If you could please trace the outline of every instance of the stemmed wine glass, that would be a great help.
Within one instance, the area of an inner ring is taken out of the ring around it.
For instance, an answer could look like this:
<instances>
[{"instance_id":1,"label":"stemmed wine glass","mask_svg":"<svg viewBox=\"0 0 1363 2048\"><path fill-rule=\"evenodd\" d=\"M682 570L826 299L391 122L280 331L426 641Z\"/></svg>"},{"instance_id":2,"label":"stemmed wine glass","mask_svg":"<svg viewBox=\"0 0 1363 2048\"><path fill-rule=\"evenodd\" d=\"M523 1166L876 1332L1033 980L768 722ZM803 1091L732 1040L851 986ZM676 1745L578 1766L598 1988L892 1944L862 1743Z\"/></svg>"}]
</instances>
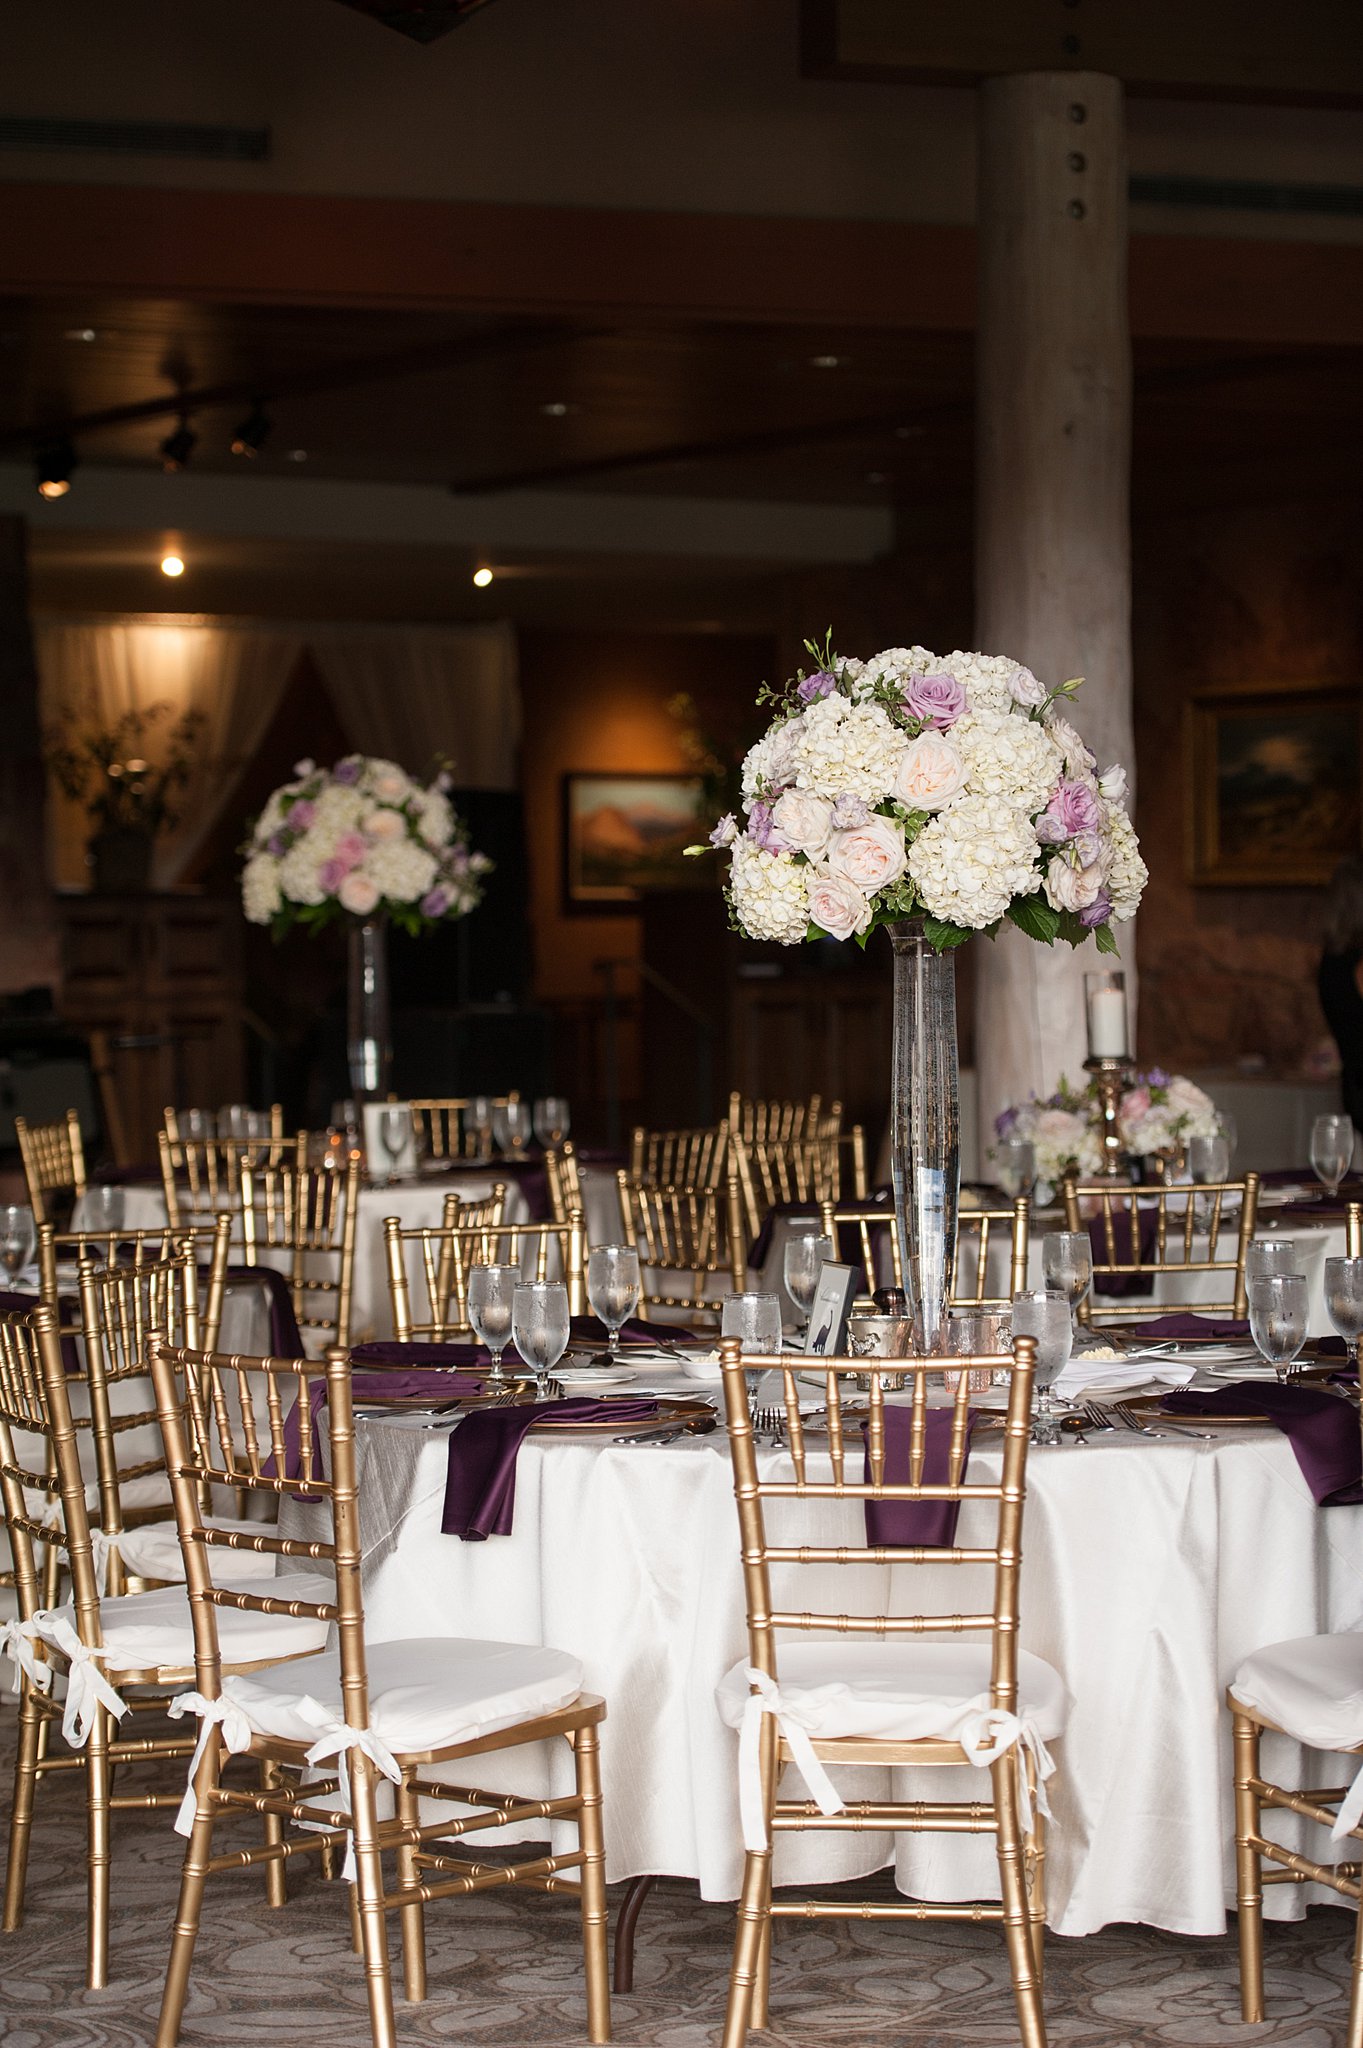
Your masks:
<instances>
[{"instance_id":1,"label":"stemmed wine glass","mask_svg":"<svg viewBox=\"0 0 1363 2048\"><path fill-rule=\"evenodd\" d=\"M590 1307L608 1332L607 1350L592 1361L615 1368L620 1362L619 1329L637 1306L640 1290L640 1269L637 1249L633 1246L608 1244L595 1247L588 1253L587 1288Z\"/></svg>"},{"instance_id":2,"label":"stemmed wine glass","mask_svg":"<svg viewBox=\"0 0 1363 2048\"><path fill-rule=\"evenodd\" d=\"M477 1143L477 1156L480 1160L490 1157L493 1108L491 1099L484 1094L470 1097L464 1113L464 1128L474 1133Z\"/></svg>"},{"instance_id":3,"label":"stemmed wine glass","mask_svg":"<svg viewBox=\"0 0 1363 2048\"><path fill-rule=\"evenodd\" d=\"M1073 1315L1089 1292L1093 1279L1092 1248L1087 1231L1049 1233L1042 1239L1042 1268L1045 1291L1065 1296ZM1075 1342L1072 1330L1071 1345Z\"/></svg>"},{"instance_id":4,"label":"stemmed wine glass","mask_svg":"<svg viewBox=\"0 0 1363 2048\"><path fill-rule=\"evenodd\" d=\"M1335 1196L1351 1165L1354 1147L1354 1128L1351 1118L1345 1115L1321 1115L1313 1121L1309 1154L1313 1169L1331 1197Z\"/></svg>"},{"instance_id":5,"label":"stemmed wine glass","mask_svg":"<svg viewBox=\"0 0 1363 2048\"><path fill-rule=\"evenodd\" d=\"M1038 1390L1031 1441L1040 1445L1055 1445L1060 1439L1051 1386L1070 1358L1073 1341L1070 1301L1064 1292L1033 1288L1015 1296L1012 1308L1012 1332L1015 1336L1030 1336L1036 1340L1036 1363L1033 1384Z\"/></svg>"},{"instance_id":6,"label":"stemmed wine glass","mask_svg":"<svg viewBox=\"0 0 1363 2048\"><path fill-rule=\"evenodd\" d=\"M532 1133L532 1105L518 1097L513 1097L507 1103L503 1112L498 1112L504 1120L505 1141L504 1145L505 1155L509 1160L518 1161L526 1157L526 1145Z\"/></svg>"},{"instance_id":7,"label":"stemmed wine glass","mask_svg":"<svg viewBox=\"0 0 1363 2048\"><path fill-rule=\"evenodd\" d=\"M533 1126L535 1135L544 1148L557 1148L568 1137L570 1129L570 1111L567 1099L556 1096L546 1096L536 1100L533 1107Z\"/></svg>"},{"instance_id":8,"label":"stemmed wine glass","mask_svg":"<svg viewBox=\"0 0 1363 2048\"><path fill-rule=\"evenodd\" d=\"M1333 1327L1351 1349L1357 1363L1359 1356L1359 1341L1363 1336L1363 1257L1331 1256L1324 1263L1324 1284L1326 1305Z\"/></svg>"},{"instance_id":9,"label":"stemmed wine glass","mask_svg":"<svg viewBox=\"0 0 1363 2048\"><path fill-rule=\"evenodd\" d=\"M1013 1138L999 1140L993 1152L997 1184L1012 1201L1030 1194L1036 1179L1035 1147L1030 1140Z\"/></svg>"},{"instance_id":10,"label":"stemmed wine glass","mask_svg":"<svg viewBox=\"0 0 1363 2048\"><path fill-rule=\"evenodd\" d=\"M1306 1276L1298 1272L1275 1272L1254 1278L1247 1286L1250 1333L1261 1356L1273 1366L1280 1383L1286 1383L1306 1338L1308 1306L1308 1286Z\"/></svg>"},{"instance_id":11,"label":"stemmed wine glass","mask_svg":"<svg viewBox=\"0 0 1363 2048\"><path fill-rule=\"evenodd\" d=\"M566 1349L570 1333L570 1315L567 1288L563 1282L518 1282L514 1289L512 1304L512 1336L517 1351L523 1361L533 1369L537 1383L537 1398L548 1398L549 1374Z\"/></svg>"},{"instance_id":12,"label":"stemmed wine glass","mask_svg":"<svg viewBox=\"0 0 1363 2048\"><path fill-rule=\"evenodd\" d=\"M520 1283L519 1266L502 1264L476 1264L470 1267L468 1276L467 1307L470 1325L489 1353L491 1364L488 1383L498 1388L507 1382L502 1356L512 1336L514 1294Z\"/></svg>"},{"instance_id":13,"label":"stemmed wine glass","mask_svg":"<svg viewBox=\"0 0 1363 2048\"><path fill-rule=\"evenodd\" d=\"M378 1119L378 1131L381 1144L388 1160L388 1170L385 1176L385 1184L393 1178L393 1168L406 1147L412 1128L410 1107L402 1106L384 1106Z\"/></svg>"},{"instance_id":14,"label":"stemmed wine glass","mask_svg":"<svg viewBox=\"0 0 1363 2048\"><path fill-rule=\"evenodd\" d=\"M25 1205L10 1204L0 1207L0 1264L11 1281L31 1262L36 1244L36 1228L33 1210Z\"/></svg>"},{"instance_id":15,"label":"stemmed wine glass","mask_svg":"<svg viewBox=\"0 0 1363 2048\"><path fill-rule=\"evenodd\" d=\"M178 1111L177 1125L181 1138L186 1141L201 1142L212 1140L217 1129L213 1113L202 1109L192 1108Z\"/></svg>"},{"instance_id":16,"label":"stemmed wine glass","mask_svg":"<svg viewBox=\"0 0 1363 2048\"><path fill-rule=\"evenodd\" d=\"M1193 1135L1187 1141L1187 1164L1191 1181L1196 1185L1211 1185L1225 1183L1229 1173L1229 1146L1225 1137L1218 1132L1212 1135ZM1213 1198L1193 1196L1195 1227L1209 1232L1214 1211Z\"/></svg>"},{"instance_id":17,"label":"stemmed wine glass","mask_svg":"<svg viewBox=\"0 0 1363 2048\"><path fill-rule=\"evenodd\" d=\"M824 1263L834 1257L833 1241L816 1229L806 1228L787 1238L783 1255L783 1277L786 1290L800 1312L803 1328L807 1331L811 1312Z\"/></svg>"},{"instance_id":18,"label":"stemmed wine glass","mask_svg":"<svg viewBox=\"0 0 1363 2048\"><path fill-rule=\"evenodd\" d=\"M1261 1237L1253 1239L1247 1248L1245 1263L1246 1285L1257 1278L1276 1273L1290 1273L1298 1269L1298 1253L1294 1241L1286 1238Z\"/></svg>"}]
</instances>

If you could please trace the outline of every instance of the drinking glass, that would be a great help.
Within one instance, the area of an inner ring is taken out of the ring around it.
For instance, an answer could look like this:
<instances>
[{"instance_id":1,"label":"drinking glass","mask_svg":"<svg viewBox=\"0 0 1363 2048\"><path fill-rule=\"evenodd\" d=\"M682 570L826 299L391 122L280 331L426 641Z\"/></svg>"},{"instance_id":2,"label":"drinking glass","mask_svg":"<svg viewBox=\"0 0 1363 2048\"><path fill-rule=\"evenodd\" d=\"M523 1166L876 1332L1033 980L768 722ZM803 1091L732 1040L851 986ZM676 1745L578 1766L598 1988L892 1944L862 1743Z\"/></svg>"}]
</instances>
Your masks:
<instances>
[{"instance_id":1,"label":"drinking glass","mask_svg":"<svg viewBox=\"0 0 1363 2048\"><path fill-rule=\"evenodd\" d=\"M834 1256L833 1240L814 1229L806 1228L787 1238L783 1255L783 1275L785 1287L801 1314L802 1327L807 1330L823 1264Z\"/></svg>"},{"instance_id":2,"label":"drinking glass","mask_svg":"<svg viewBox=\"0 0 1363 2048\"><path fill-rule=\"evenodd\" d=\"M11 1281L32 1261L36 1243L36 1228L33 1210L28 1206L11 1204L0 1207L0 1266Z\"/></svg>"},{"instance_id":3,"label":"drinking glass","mask_svg":"<svg viewBox=\"0 0 1363 2048\"><path fill-rule=\"evenodd\" d=\"M114 1232L123 1229L126 1213L126 1191L120 1186L93 1185L86 1189L82 1202L82 1228L87 1230Z\"/></svg>"},{"instance_id":4,"label":"drinking glass","mask_svg":"<svg viewBox=\"0 0 1363 2048\"><path fill-rule=\"evenodd\" d=\"M997 1309L953 1308L948 1311L948 1354L957 1357L1001 1356L1009 1351L1011 1343L1011 1311ZM993 1371L978 1367L969 1373L970 1392L977 1393L987 1391L993 1382ZM959 1377L955 1372L944 1371L944 1384L948 1392L955 1393Z\"/></svg>"},{"instance_id":5,"label":"drinking glass","mask_svg":"<svg viewBox=\"0 0 1363 2048\"><path fill-rule=\"evenodd\" d=\"M779 1356L781 1348L781 1312L779 1296L769 1293L747 1291L730 1294L722 1299L721 1336L739 1338L741 1351L746 1355Z\"/></svg>"},{"instance_id":6,"label":"drinking glass","mask_svg":"<svg viewBox=\"0 0 1363 2048\"><path fill-rule=\"evenodd\" d=\"M1363 1336L1363 1257L1332 1256L1326 1259L1324 1266L1324 1285L1327 1310L1336 1332L1345 1339L1357 1359L1359 1355L1359 1341Z\"/></svg>"},{"instance_id":7,"label":"drinking glass","mask_svg":"<svg viewBox=\"0 0 1363 2048\"><path fill-rule=\"evenodd\" d=\"M243 1139L248 1135L245 1121L250 1113L246 1104L228 1104L221 1108L217 1117L217 1130L219 1137L230 1141Z\"/></svg>"},{"instance_id":8,"label":"drinking glass","mask_svg":"<svg viewBox=\"0 0 1363 2048\"><path fill-rule=\"evenodd\" d=\"M526 1156L525 1148L532 1132L532 1107L530 1103L519 1098L513 1098L496 1114L501 1120L504 1133L503 1148L506 1157L512 1161L523 1160Z\"/></svg>"},{"instance_id":9,"label":"drinking glass","mask_svg":"<svg viewBox=\"0 0 1363 2048\"><path fill-rule=\"evenodd\" d=\"M1225 1181L1228 1177L1230 1149L1226 1138L1219 1134L1211 1136L1194 1136L1189 1138L1187 1149L1188 1169L1194 1184L1211 1184Z\"/></svg>"},{"instance_id":10,"label":"drinking glass","mask_svg":"<svg viewBox=\"0 0 1363 2048\"><path fill-rule=\"evenodd\" d=\"M533 1127L540 1144L547 1148L560 1146L568 1136L570 1129L570 1113L567 1099L555 1096L546 1096L535 1101L533 1111Z\"/></svg>"},{"instance_id":11,"label":"drinking glass","mask_svg":"<svg viewBox=\"0 0 1363 2048\"><path fill-rule=\"evenodd\" d=\"M1354 1128L1350 1117L1343 1115L1323 1115L1314 1120L1311 1133L1310 1156L1313 1169L1332 1198L1351 1166L1354 1146Z\"/></svg>"},{"instance_id":12,"label":"drinking glass","mask_svg":"<svg viewBox=\"0 0 1363 2048\"><path fill-rule=\"evenodd\" d=\"M503 1364L503 1353L512 1336L514 1294L520 1283L519 1266L500 1264L475 1264L468 1271L467 1308L470 1324L478 1338L488 1349L491 1365L489 1384L496 1386L504 1385L507 1378Z\"/></svg>"},{"instance_id":13,"label":"drinking glass","mask_svg":"<svg viewBox=\"0 0 1363 2048\"><path fill-rule=\"evenodd\" d=\"M993 1151L997 1183L1012 1201L1030 1194L1036 1178L1035 1148L1031 1140L1011 1138L1000 1140Z\"/></svg>"},{"instance_id":14,"label":"drinking glass","mask_svg":"<svg viewBox=\"0 0 1363 2048\"><path fill-rule=\"evenodd\" d=\"M587 1289L590 1306L608 1332L607 1351L598 1357L612 1367L619 1364L619 1329L637 1306L640 1289L640 1269L637 1249L633 1246L607 1244L593 1248L588 1254Z\"/></svg>"},{"instance_id":15,"label":"drinking glass","mask_svg":"<svg viewBox=\"0 0 1363 2048\"><path fill-rule=\"evenodd\" d=\"M212 1113L201 1109L188 1109L178 1112L176 1120L181 1139L197 1142L204 1142L213 1139L216 1133L216 1122Z\"/></svg>"},{"instance_id":16,"label":"drinking glass","mask_svg":"<svg viewBox=\"0 0 1363 2048\"><path fill-rule=\"evenodd\" d=\"M1012 1336L1030 1336L1036 1339L1036 1365L1033 1385L1038 1389L1032 1441L1045 1446L1059 1442L1059 1429L1050 1388L1070 1358L1073 1340L1070 1302L1065 1292L1042 1289L1025 1291L1015 1296L1012 1307Z\"/></svg>"},{"instance_id":17,"label":"drinking glass","mask_svg":"<svg viewBox=\"0 0 1363 2048\"><path fill-rule=\"evenodd\" d=\"M404 1150L411 1132L411 1112L408 1106L383 1107L378 1121L380 1142L388 1160L388 1170L385 1176L385 1184L392 1178L394 1166Z\"/></svg>"},{"instance_id":18,"label":"drinking glass","mask_svg":"<svg viewBox=\"0 0 1363 2048\"><path fill-rule=\"evenodd\" d=\"M1088 1232L1051 1232L1042 1239L1042 1268L1046 1291L1063 1295L1073 1311L1083 1302L1092 1284L1092 1249Z\"/></svg>"},{"instance_id":19,"label":"drinking glass","mask_svg":"<svg viewBox=\"0 0 1363 2048\"><path fill-rule=\"evenodd\" d=\"M1289 1273L1299 1269L1299 1257L1294 1240L1266 1237L1254 1238L1247 1248L1245 1266L1246 1282L1275 1273Z\"/></svg>"},{"instance_id":20,"label":"drinking glass","mask_svg":"<svg viewBox=\"0 0 1363 2048\"><path fill-rule=\"evenodd\" d=\"M474 1133L477 1141L477 1157L482 1160L490 1156L490 1138L493 1122L493 1109L491 1099L483 1094L470 1097L464 1113L464 1125L466 1130Z\"/></svg>"},{"instance_id":21,"label":"drinking glass","mask_svg":"<svg viewBox=\"0 0 1363 2048\"><path fill-rule=\"evenodd\" d=\"M570 1332L570 1316L567 1289L563 1282L519 1282L514 1289L512 1307L512 1337L521 1359L535 1371L538 1398L548 1398L548 1374L565 1352Z\"/></svg>"},{"instance_id":22,"label":"drinking glass","mask_svg":"<svg viewBox=\"0 0 1363 2048\"><path fill-rule=\"evenodd\" d=\"M1238 1128L1234 1114L1219 1108L1216 1112L1219 1133L1226 1143L1227 1151L1228 1171L1230 1162L1234 1157L1238 1143Z\"/></svg>"},{"instance_id":23,"label":"drinking glass","mask_svg":"<svg viewBox=\"0 0 1363 2048\"><path fill-rule=\"evenodd\" d=\"M1299 1272L1276 1272L1254 1279L1247 1287L1250 1331L1256 1347L1262 1357L1273 1366L1280 1383L1286 1383L1306 1338L1308 1305L1307 1277Z\"/></svg>"}]
</instances>

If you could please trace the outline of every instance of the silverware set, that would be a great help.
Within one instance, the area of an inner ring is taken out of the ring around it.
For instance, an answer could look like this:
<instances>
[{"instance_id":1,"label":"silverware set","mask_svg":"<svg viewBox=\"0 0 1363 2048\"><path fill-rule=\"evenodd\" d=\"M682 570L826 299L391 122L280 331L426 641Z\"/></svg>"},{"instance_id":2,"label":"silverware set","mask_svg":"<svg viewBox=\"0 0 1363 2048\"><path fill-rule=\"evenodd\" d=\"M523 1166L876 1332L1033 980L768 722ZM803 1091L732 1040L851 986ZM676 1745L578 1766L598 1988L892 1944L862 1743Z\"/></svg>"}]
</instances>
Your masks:
<instances>
[{"instance_id":1,"label":"silverware set","mask_svg":"<svg viewBox=\"0 0 1363 2048\"><path fill-rule=\"evenodd\" d=\"M1175 1423L1162 1416L1157 1427L1125 1403L1118 1401L1105 1410L1093 1401L1082 1403L1082 1411L1087 1424L1100 1433L1113 1433L1119 1429L1153 1438L1176 1436L1208 1441L1215 1440L1215 1432Z\"/></svg>"}]
</instances>

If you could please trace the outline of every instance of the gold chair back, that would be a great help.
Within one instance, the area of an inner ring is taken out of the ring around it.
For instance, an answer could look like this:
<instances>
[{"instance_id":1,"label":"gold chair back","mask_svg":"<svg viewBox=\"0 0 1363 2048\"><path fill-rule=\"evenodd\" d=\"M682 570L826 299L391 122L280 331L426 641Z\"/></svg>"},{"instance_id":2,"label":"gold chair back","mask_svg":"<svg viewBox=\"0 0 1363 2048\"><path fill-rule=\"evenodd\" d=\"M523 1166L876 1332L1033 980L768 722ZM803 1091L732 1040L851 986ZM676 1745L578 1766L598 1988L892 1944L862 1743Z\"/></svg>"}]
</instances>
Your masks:
<instances>
[{"instance_id":1,"label":"gold chair back","mask_svg":"<svg viewBox=\"0 0 1363 2048\"><path fill-rule=\"evenodd\" d=\"M954 1307L1004 1308L1026 1287L1030 1236L1030 1203L1022 1196L1006 1208L960 1211L949 1286L949 1304ZM820 1204L821 1229L837 1245L845 1248L848 1234L853 1232L862 1281L860 1298L864 1301L884 1286L904 1289L902 1257L893 1209L876 1205L839 1205L830 1201ZM1005 1291L990 1290L991 1275L1004 1283Z\"/></svg>"},{"instance_id":2,"label":"gold chair back","mask_svg":"<svg viewBox=\"0 0 1363 2048\"><path fill-rule=\"evenodd\" d=\"M747 1241L736 1168L731 1161L722 1186L660 1185L635 1180L623 1169L618 1174L619 1202L627 1240L637 1248L641 1275L640 1311L647 1320L652 1309L681 1310L717 1317L726 1294L744 1288L747 1266Z\"/></svg>"},{"instance_id":3,"label":"gold chair back","mask_svg":"<svg viewBox=\"0 0 1363 2048\"><path fill-rule=\"evenodd\" d=\"M781 1101L747 1098L736 1090L730 1095L728 1123L731 1133L748 1143L783 1142L799 1138L836 1135L841 1131L842 1104L835 1101L825 1109L820 1095L812 1095L805 1101Z\"/></svg>"},{"instance_id":4,"label":"gold chair back","mask_svg":"<svg viewBox=\"0 0 1363 2048\"><path fill-rule=\"evenodd\" d=\"M756 1236L769 1212L782 1205L866 1200L869 1194L864 1133L858 1124L847 1133L785 1139L731 1140L749 1235Z\"/></svg>"},{"instance_id":5,"label":"gold chair back","mask_svg":"<svg viewBox=\"0 0 1363 2048\"><path fill-rule=\"evenodd\" d=\"M268 1139L259 1138L248 1141L256 1152L265 1153L269 1163L278 1163L286 1145L282 1104L272 1103L268 1111L270 1130ZM174 1143L180 1143L186 1135L181 1132L179 1118L190 1112L166 1105L163 1110L163 1128L167 1137ZM202 1112L210 1118L215 1118L216 1112ZM228 1140L224 1142L240 1142L235 1140Z\"/></svg>"},{"instance_id":6,"label":"gold chair back","mask_svg":"<svg viewBox=\"0 0 1363 2048\"><path fill-rule=\"evenodd\" d=\"M1363 1203L1349 1203L1346 1208L1346 1255L1350 1257L1363 1257Z\"/></svg>"},{"instance_id":7,"label":"gold chair back","mask_svg":"<svg viewBox=\"0 0 1363 2048\"><path fill-rule=\"evenodd\" d=\"M476 1219L455 1195L448 1196L441 1226L404 1229L397 1218L383 1219L390 1302L395 1336L401 1342L416 1340L443 1341L470 1333L467 1305L468 1274L478 1264L517 1265L526 1281L562 1280L567 1288L570 1316L586 1312L586 1241L582 1212L572 1209L564 1221L509 1223L499 1214Z\"/></svg>"},{"instance_id":8,"label":"gold chair back","mask_svg":"<svg viewBox=\"0 0 1363 2048\"><path fill-rule=\"evenodd\" d=\"M59 1264L68 1261L113 1270L116 1265L141 1269L173 1256L187 1246L193 1248L197 1264L209 1268L209 1290L201 1319L201 1338L205 1341L211 1328L215 1343L223 1304L213 1298L214 1253L221 1223L225 1223L230 1237L231 1220L229 1216L204 1223L183 1226L172 1232L168 1227L132 1230L110 1229L58 1232L49 1222L38 1225L39 1298L56 1307L61 1291Z\"/></svg>"},{"instance_id":9,"label":"gold chair back","mask_svg":"<svg viewBox=\"0 0 1363 2048\"><path fill-rule=\"evenodd\" d=\"M242 1168L277 1167L287 1160L297 1168L304 1168L307 1160L307 1133L299 1132L294 1138L273 1137L268 1140L205 1140L174 1138L164 1131L157 1137L164 1198L171 1228L204 1222L224 1211L240 1221ZM233 1232L240 1242L240 1227Z\"/></svg>"},{"instance_id":10,"label":"gold chair back","mask_svg":"<svg viewBox=\"0 0 1363 2048\"><path fill-rule=\"evenodd\" d=\"M1171 1275L1222 1275L1226 1293L1220 1299L1196 1299L1198 1313L1239 1318L1246 1316L1245 1259L1256 1225L1260 1175L1251 1170L1242 1180L1173 1187L1063 1181L1063 1196L1067 1231L1088 1231L1093 1243L1093 1289L1076 1313L1085 1326L1168 1313L1169 1301L1126 1296L1098 1300L1104 1278L1154 1287L1156 1280Z\"/></svg>"},{"instance_id":11,"label":"gold chair back","mask_svg":"<svg viewBox=\"0 0 1363 2048\"><path fill-rule=\"evenodd\" d=\"M410 1100L417 1151L435 1160L489 1160L492 1155L492 1130L478 1130L466 1121L472 1098L422 1098ZM513 1094L488 1098L493 1109L503 1108L520 1096Z\"/></svg>"},{"instance_id":12,"label":"gold chair back","mask_svg":"<svg viewBox=\"0 0 1363 2048\"><path fill-rule=\"evenodd\" d=\"M79 1638L90 1647L100 1646L99 1590L91 1540L86 1478L82 1469L56 1312L42 1303L35 1310L0 1318L0 1484L13 1562L19 1621L27 1624L48 1604L56 1578L47 1562L40 1568L38 1553L42 1550L69 1570Z\"/></svg>"},{"instance_id":13,"label":"gold chair back","mask_svg":"<svg viewBox=\"0 0 1363 2048\"><path fill-rule=\"evenodd\" d=\"M544 1159L550 1212L555 1221L566 1221L569 1210L575 1208L585 1213L578 1154L571 1140L565 1140L559 1148L545 1148Z\"/></svg>"},{"instance_id":14,"label":"gold chair back","mask_svg":"<svg viewBox=\"0 0 1363 2048\"><path fill-rule=\"evenodd\" d=\"M728 1162L729 1125L722 1123L716 1126L653 1131L639 1125L632 1132L628 1172L630 1180L654 1187L687 1186L708 1189L720 1185Z\"/></svg>"},{"instance_id":15,"label":"gold chair back","mask_svg":"<svg viewBox=\"0 0 1363 2048\"><path fill-rule=\"evenodd\" d=\"M259 1167L243 1161L240 1177L244 1255L246 1265L259 1265L265 1252L287 1253L289 1288L300 1332L343 1347L349 1345L360 1182L359 1160L353 1157L343 1172L296 1163Z\"/></svg>"},{"instance_id":16,"label":"gold chair back","mask_svg":"<svg viewBox=\"0 0 1363 2048\"><path fill-rule=\"evenodd\" d=\"M33 1124L20 1115L14 1121L30 1206L37 1224L49 1219L49 1197L70 1192L73 1201L86 1191L87 1175L78 1113L70 1108L62 1120Z\"/></svg>"}]
</instances>

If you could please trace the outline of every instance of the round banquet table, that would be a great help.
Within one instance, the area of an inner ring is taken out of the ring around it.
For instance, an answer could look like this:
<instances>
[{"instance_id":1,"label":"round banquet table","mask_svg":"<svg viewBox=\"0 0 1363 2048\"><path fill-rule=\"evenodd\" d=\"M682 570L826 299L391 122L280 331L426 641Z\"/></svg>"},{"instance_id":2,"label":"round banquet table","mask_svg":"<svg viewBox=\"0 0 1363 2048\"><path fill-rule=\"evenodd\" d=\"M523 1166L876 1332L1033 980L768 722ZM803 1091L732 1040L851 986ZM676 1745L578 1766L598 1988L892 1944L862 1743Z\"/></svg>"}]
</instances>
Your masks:
<instances>
[{"instance_id":1,"label":"round banquet table","mask_svg":"<svg viewBox=\"0 0 1363 2048\"><path fill-rule=\"evenodd\" d=\"M1226 1429L1213 1441L1119 1435L1032 1453L1024 1534L1021 1643L1059 1669L1074 1702L1052 1781L1047 1922L1067 1936L1130 1920L1198 1936L1222 1933L1234 1892L1229 1724L1223 1688L1246 1653L1275 1640L1363 1625L1363 1507L1315 1508L1286 1439L1271 1429ZM609 1703L602 1747L609 1879L664 1872L697 1880L706 1899L735 1898L742 1868L734 1734L719 1721L713 1688L746 1647L736 1511L723 1431L659 1448L581 1437L530 1436L520 1452L512 1535L468 1544L440 1531L449 1432L405 1418L358 1425L367 1628L372 1640L450 1633L554 1646L583 1659L586 1685ZM945 1901L998 1895L991 1847L978 1837L809 1834L778 1839L777 1882L833 1882L893 1863L901 1891ZM988 1605L987 1573L946 1567L933 1589L930 1567L799 1568L799 1606L864 1611ZM555 1797L569 1790L567 1753L487 1757L480 1766L492 1787ZM784 1541L864 1542L858 1502L795 1508ZM949 1793L941 1770L893 1773L899 1797L974 1797L966 1767ZM884 1797L890 1773L844 1772L849 1797ZM1264 1754L1269 1776L1302 1767L1290 1744L1270 1737ZM1266 1911L1286 1918L1304 1910L1297 1886L1269 1890ZM998 1453L985 1434L972 1453L971 1476L997 1473ZM957 1540L985 1541L981 1507L965 1504ZM650 1368L638 1386L695 1390L695 1383ZM1286 1816L1287 1838L1307 1849L1307 1825ZM286 1502L283 1519L305 1526L309 1510ZM769 1449L763 1465L790 1464L785 1452Z\"/></svg>"}]
</instances>

